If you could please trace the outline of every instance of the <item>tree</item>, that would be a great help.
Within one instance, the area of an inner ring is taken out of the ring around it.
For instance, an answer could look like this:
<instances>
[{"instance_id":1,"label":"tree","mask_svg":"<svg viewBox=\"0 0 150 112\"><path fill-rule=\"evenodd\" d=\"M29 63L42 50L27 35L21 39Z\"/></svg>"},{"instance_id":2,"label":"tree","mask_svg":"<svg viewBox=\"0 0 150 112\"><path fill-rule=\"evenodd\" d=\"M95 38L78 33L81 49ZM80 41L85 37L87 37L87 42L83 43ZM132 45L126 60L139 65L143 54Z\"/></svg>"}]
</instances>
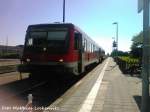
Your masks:
<instances>
[{"instance_id":1,"label":"tree","mask_svg":"<svg viewBox=\"0 0 150 112\"><path fill-rule=\"evenodd\" d=\"M113 57L118 56L129 56L129 53L128 52L118 51L117 50L113 50L111 53L112 58Z\"/></svg>"},{"instance_id":2,"label":"tree","mask_svg":"<svg viewBox=\"0 0 150 112\"><path fill-rule=\"evenodd\" d=\"M132 42L133 40L131 47L131 54L133 57L137 57L142 58L142 53L143 39L143 32L140 32L140 33L134 36L133 35Z\"/></svg>"}]
</instances>

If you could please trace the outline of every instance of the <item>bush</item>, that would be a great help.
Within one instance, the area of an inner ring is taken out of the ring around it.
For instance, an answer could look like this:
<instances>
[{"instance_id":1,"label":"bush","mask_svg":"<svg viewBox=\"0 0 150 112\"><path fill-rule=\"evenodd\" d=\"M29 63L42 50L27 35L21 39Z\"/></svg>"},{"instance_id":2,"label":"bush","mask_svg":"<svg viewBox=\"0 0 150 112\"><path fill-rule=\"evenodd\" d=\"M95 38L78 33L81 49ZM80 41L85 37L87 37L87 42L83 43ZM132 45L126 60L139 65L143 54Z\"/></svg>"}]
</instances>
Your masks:
<instances>
[{"instance_id":1,"label":"bush","mask_svg":"<svg viewBox=\"0 0 150 112\"><path fill-rule=\"evenodd\" d=\"M123 57L118 57L123 61L124 61L129 64L131 65L134 64L134 65L139 63L139 59L138 58L134 58L127 56L121 56Z\"/></svg>"},{"instance_id":2,"label":"bush","mask_svg":"<svg viewBox=\"0 0 150 112\"><path fill-rule=\"evenodd\" d=\"M1 52L0 57L0 58L4 58L5 59L6 58L11 59L15 59L20 58L20 55L17 53L4 53L2 54Z\"/></svg>"},{"instance_id":3,"label":"bush","mask_svg":"<svg viewBox=\"0 0 150 112\"><path fill-rule=\"evenodd\" d=\"M129 73L133 74L133 72L136 72L139 68L140 70L140 65L141 67L140 62L138 58L134 58L129 56L119 56L121 57L116 57L115 61L116 59L116 61L123 73Z\"/></svg>"}]
</instances>

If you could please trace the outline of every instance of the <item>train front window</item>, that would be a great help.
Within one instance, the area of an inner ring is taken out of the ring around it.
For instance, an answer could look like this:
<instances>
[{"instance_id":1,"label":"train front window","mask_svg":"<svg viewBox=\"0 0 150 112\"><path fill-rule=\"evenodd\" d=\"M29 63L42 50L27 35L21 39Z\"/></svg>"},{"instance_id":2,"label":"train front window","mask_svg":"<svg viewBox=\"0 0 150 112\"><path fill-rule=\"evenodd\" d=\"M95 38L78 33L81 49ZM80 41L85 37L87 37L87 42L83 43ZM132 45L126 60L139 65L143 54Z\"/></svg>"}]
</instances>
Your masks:
<instances>
[{"instance_id":1,"label":"train front window","mask_svg":"<svg viewBox=\"0 0 150 112\"><path fill-rule=\"evenodd\" d=\"M51 30L53 31L48 31L48 33L47 42L49 50L52 51L51 47L52 48L59 48L57 49L64 48L66 46L67 42L67 37L68 31L66 30Z\"/></svg>"},{"instance_id":2,"label":"train front window","mask_svg":"<svg viewBox=\"0 0 150 112\"><path fill-rule=\"evenodd\" d=\"M49 31L48 34L48 40L65 40L67 33L66 31Z\"/></svg>"},{"instance_id":3,"label":"train front window","mask_svg":"<svg viewBox=\"0 0 150 112\"><path fill-rule=\"evenodd\" d=\"M47 28L49 29L44 28L42 29L35 29L30 30L27 34L27 38L26 43L27 49L30 49L32 52L32 50L36 50L36 52L41 52L43 47L46 47L47 48L47 52L52 53L62 52L62 53L67 51L69 40L67 39L69 39L68 35L69 33L68 29L60 28Z\"/></svg>"},{"instance_id":4,"label":"train front window","mask_svg":"<svg viewBox=\"0 0 150 112\"><path fill-rule=\"evenodd\" d=\"M47 33L45 32L30 32L30 37L27 42L28 47L29 46L34 46L32 45L37 46L43 46L45 44L46 36L47 38Z\"/></svg>"},{"instance_id":5,"label":"train front window","mask_svg":"<svg viewBox=\"0 0 150 112\"><path fill-rule=\"evenodd\" d=\"M29 38L27 42L27 46L33 46L33 38Z\"/></svg>"}]
</instances>

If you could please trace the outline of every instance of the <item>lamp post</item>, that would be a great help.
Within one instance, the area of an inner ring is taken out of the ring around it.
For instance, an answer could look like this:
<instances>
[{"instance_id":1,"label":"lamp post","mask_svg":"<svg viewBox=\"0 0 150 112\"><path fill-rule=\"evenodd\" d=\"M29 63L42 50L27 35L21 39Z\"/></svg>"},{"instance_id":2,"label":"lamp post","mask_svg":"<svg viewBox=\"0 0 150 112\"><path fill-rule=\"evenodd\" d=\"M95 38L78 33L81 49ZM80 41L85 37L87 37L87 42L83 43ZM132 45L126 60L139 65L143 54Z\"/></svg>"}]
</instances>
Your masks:
<instances>
[{"instance_id":1,"label":"lamp post","mask_svg":"<svg viewBox=\"0 0 150 112\"><path fill-rule=\"evenodd\" d=\"M149 92L149 85L150 81L149 83L150 71L150 38L149 34L150 36L150 30L149 32L150 23L149 25L150 21L149 19L150 17L149 13L150 5L150 0L138 0L138 13L140 13L143 9L143 48L142 63L142 97L141 112L150 112L149 103L150 103Z\"/></svg>"},{"instance_id":2,"label":"lamp post","mask_svg":"<svg viewBox=\"0 0 150 112\"><path fill-rule=\"evenodd\" d=\"M142 70L142 97L141 112L148 112L150 111L149 108L150 110L149 105L150 101L149 100L149 83L150 67L150 39L149 34L150 36L149 31L149 21L150 23L149 18L150 18L149 15L149 9L150 5L149 7L150 3L149 5L150 1L148 0L143 0L143 54L142 59L143 57Z\"/></svg>"},{"instance_id":3,"label":"lamp post","mask_svg":"<svg viewBox=\"0 0 150 112\"><path fill-rule=\"evenodd\" d=\"M116 25L116 49L118 52L118 22L114 22L113 25Z\"/></svg>"},{"instance_id":4,"label":"lamp post","mask_svg":"<svg viewBox=\"0 0 150 112\"><path fill-rule=\"evenodd\" d=\"M63 24L65 21L65 0L63 0Z\"/></svg>"}]
</instances>

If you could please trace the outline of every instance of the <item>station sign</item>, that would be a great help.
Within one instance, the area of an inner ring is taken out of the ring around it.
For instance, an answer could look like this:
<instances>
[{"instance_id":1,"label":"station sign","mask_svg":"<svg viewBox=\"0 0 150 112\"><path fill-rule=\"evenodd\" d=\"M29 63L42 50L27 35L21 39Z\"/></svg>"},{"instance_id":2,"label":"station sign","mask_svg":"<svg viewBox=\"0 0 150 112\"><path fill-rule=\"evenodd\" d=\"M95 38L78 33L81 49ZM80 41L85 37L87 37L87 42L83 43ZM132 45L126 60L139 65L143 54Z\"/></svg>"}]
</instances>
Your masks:
<instances>
[{"instance_id":1,"label":"station sign","mask_svg":"<svg viewBox=\"0 0 150 112\"><path fill-rule=\"evenodd\" d=\"M117 47L117 42L113 41L113 47Z\"/></svg>"}]
</instances>

